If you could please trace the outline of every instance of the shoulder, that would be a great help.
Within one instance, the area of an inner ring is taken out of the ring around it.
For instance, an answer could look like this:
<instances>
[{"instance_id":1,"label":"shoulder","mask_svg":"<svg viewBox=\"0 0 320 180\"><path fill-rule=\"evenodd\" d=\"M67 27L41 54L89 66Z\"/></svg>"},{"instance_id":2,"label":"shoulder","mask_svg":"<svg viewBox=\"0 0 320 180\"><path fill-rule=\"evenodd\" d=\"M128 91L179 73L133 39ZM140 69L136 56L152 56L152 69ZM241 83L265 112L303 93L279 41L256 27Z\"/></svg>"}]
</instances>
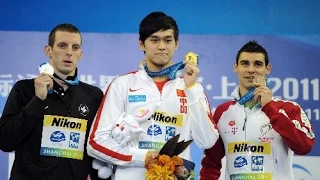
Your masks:
<instances>
[{"instance_id":1,"label":"shoulder","mask_svg":"<svg viewBox=\"0 0 320 180\"><path fill-rule=\"evenodd\" d=\"M230 107L236 104L236 101L234 100L230 100L232 101L228 101L217 106L217 107L214 113L214 117L218 119L220 118L223 113L227 111Z\"/></svg>"},{"instance_id":2,"label":"shoulder","mask_svg":"<svg viewBox=\"0 0 320 180\"><path fill-rule=\"evenodd\" d=\"M22 79L24 80L20 80L15 83L13 87L13 89L25 89L29 90L34 89L34 79Z\"/></svg>"},{"instance_id":3,"label":"shoulder","mask_svg":"<svg viewBox=\"0 0 320 180\"><path fill-rule=\"evenodd\" d=\"M103 93L101 89L95 86L88 84L84 82L80 82L79 85L87 94L89 94L98 99L102 99L103 95Z\"/></svg>"},{"instance_id":4,"label":"shoulder","mask_svg":"<svg viewBox=\"0 0 320 180\"><path fill-rule=\"evenodd\" d=\"M113 81L112 80L108 86L108 90L110 88L121 88L125 86L130 82L134 83L139 75L138 75L140 71L134 71L121 75L117 76Z\"/></svg>"},{"instance_id":5,"label":"shoulder","mask_svg":"<svg viewBox=\"0 0 320 180\"><path fill-rule=\"evenodd\" d=\"M235 100L232 100L225 102L219 105L218 104L217 110L220 109L218 110L223 110L223 111L227 110L230 106L235 105L237 102Z\"/></svg>"},{"instance_id":6,"label":"shoulder","mask_svg":"<svg viewBox=\"0 0 320 180\"><path fill-rule=\"evenodd\" d=\"M301 109L300 105L296 102L295 101L285 100L278 98L273 98L272 101L273 106L277 107L277 109L282 109L286 110L293 109Z\"/></svg>"}]
</instances>

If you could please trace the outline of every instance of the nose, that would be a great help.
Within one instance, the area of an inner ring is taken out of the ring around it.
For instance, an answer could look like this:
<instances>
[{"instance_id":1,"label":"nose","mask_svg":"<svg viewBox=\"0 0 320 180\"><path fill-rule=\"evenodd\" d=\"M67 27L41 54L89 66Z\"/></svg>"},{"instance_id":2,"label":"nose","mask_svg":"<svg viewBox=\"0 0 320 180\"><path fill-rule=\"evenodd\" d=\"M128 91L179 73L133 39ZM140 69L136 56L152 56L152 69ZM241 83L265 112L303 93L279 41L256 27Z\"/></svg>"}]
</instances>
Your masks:
<instances>
[{"instance_id":1,"label":"nose","mask_svg":"<svg viewBox=\"0 0 320 180\"><path fill-rule=\"evenodd\" d=\"M124 129L123 125L120 129L121 129L122 132Z\"/></svg>"},{"instance_id":2,"label":"nose","mask_svg":"<svg viewBox=\"0 0 320 180\"><path fill-rule=\"evenodd\" d=\"M72 51L73 51L72 47L68 48L67 49L67 55L70 56L72 55Z\"/></svg>"},{"instance_id":3,"label":"nose","mask_svg":"<svg viewBox=\"0 0 320 180\"><path fill-rule=\"evenodd\" d=\"M254 65L250 65L248 68L248 72L250 73L254 73L255 71Z\"/></svg>"},{"instance_id":4,"label":"nose","mask_svg":"<svg viewBox=\"0 0 320 180\"><path fill-rule=\"evenodd\" d=\"M165 50L165 44L162 40L160 41L159 42L158 49L161 50Z\"/></svg>"}]
</instances>

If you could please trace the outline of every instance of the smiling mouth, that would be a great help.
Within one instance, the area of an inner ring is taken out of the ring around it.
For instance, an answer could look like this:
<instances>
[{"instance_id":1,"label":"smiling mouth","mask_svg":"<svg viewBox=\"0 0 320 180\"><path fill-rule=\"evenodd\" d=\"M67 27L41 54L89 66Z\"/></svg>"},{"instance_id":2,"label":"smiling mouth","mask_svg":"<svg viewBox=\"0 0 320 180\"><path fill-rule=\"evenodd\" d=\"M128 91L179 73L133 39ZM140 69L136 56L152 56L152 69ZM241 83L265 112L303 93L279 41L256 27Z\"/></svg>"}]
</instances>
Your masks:
<instances>
[{"instance_id":1,"label":"smiling mouth","mask_svg":"<svg viewBox=\"0 0 320 180\"><path fill-rule=\"evenodd\" d=\"M164 56L168 54L165 53L156 53L156 55Z\"/></svg>"}]
</instances>

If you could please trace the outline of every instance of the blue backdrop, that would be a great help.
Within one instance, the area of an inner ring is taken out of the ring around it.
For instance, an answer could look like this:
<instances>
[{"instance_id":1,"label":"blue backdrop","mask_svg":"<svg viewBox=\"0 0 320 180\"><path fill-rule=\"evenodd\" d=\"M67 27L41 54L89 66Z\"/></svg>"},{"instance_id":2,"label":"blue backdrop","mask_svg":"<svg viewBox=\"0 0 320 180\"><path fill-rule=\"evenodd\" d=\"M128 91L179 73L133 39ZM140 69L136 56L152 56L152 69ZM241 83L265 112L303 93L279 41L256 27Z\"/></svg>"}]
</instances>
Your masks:
<instances>
[{"instance_id":1,"label":"blue backdrop","mask_svg":"<svg viewBox=\"0 0 320 180\"><path fill-rule=\"evenodd\" d=\"M1 56L0 77L0 115L13 83L19 79L35 77L38 73L37 66L48 58L43 53L43 48L47 43L48 32L56 25L63 22L74 23L83 33L83 42L84 56L78 69L82 80L102 88L116 76L138 68L138 63L144 58L143 54L138 48L138 26L142 18L151 11L160 10L172 15L177 21L181 32L180 46L174 58L176 62L181 61L186 53L190 51L196 52L200 57L201 76L199 80L205 88L213 108L223 102L230 99L230 94L237 83L236 75L232 72L232 66L237 52L241 46L250 40L258 40L268 51L273 68L269 79L270 85L275 95L290 100L298 102L310 117L316 136L320 132L319 117L319 75L318 71L320 52L320 21L316 18L320 17L320 2L316 1L303 2L299 1L216 1L165 1L115 1L110 0L89 2L81 1L56 1L44 2L35 0L26 2L2 0L0 4L0 52ZM7 179L8 165L8 154L0 152L0 179ZM202 151L193 145L192 149L198 170ZM318 137L314 150L307 155L313 157L320 156L320 141ZM306 168L307 176L314 179L320 175Z\"/></svg>"}]
</instances>

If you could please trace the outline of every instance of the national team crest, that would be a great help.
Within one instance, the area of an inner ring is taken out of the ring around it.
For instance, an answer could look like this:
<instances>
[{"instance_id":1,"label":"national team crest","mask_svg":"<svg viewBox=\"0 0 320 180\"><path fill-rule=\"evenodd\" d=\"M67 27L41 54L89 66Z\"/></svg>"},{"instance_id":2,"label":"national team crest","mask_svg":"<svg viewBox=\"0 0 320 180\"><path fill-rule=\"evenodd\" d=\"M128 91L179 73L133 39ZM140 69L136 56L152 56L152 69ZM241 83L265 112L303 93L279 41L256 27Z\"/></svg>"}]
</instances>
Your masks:
<instances>
[{"instance_id":1,"label":"national team crest","mask_svg":"<svg viewBox=\"0 0 320 180\"><path fill-rule=\"evenodd\" d=\"M84 116L87 116L88 112L89 114L89 109L86 105L82 104L80 104L80 107L79 105L78 110L80 113L81 114Z\"/></svg>"}]
</instances>

